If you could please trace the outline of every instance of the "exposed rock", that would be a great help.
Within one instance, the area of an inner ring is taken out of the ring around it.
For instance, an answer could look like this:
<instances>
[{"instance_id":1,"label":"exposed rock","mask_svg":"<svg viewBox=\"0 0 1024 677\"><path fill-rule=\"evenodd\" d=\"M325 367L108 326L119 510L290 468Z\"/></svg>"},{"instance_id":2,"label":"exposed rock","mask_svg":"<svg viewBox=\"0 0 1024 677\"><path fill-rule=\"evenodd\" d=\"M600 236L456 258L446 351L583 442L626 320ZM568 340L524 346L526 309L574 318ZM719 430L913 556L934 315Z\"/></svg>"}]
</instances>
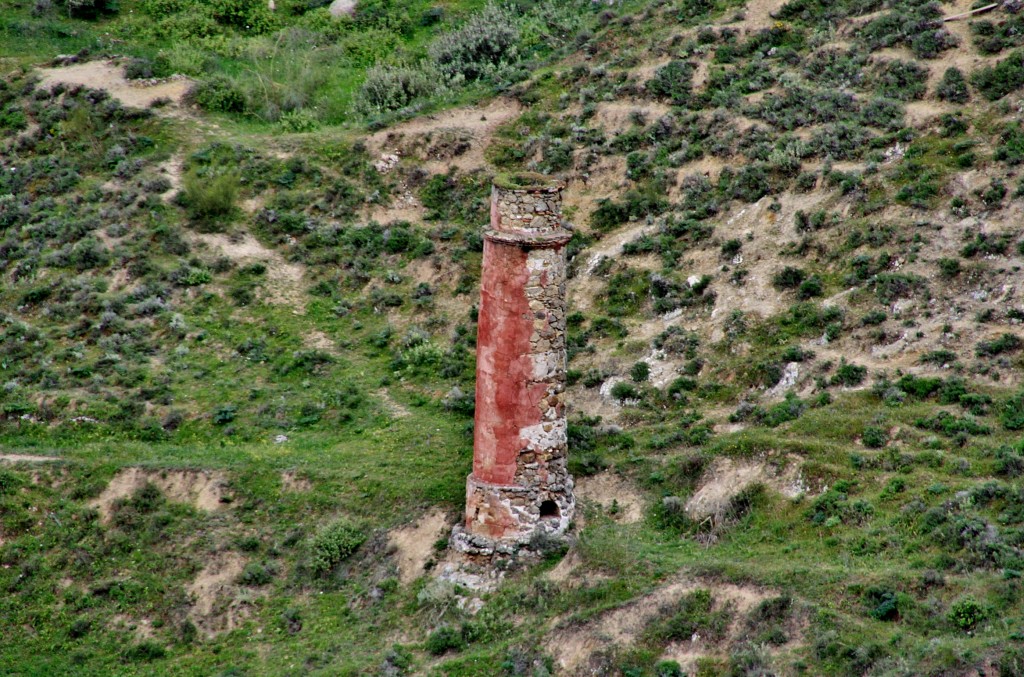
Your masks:
<instances>
[{"instance_id":1,"label":"exposed rock","mask_svg":"<svg viewBox=\"0 0 1024 677\"><path fill-rule=\"evenodd\" d=\"M329 7L330 14L335 17L350 16L354 16L357 6L357 0L333 0Z\"/></svg>"}]
</instances>

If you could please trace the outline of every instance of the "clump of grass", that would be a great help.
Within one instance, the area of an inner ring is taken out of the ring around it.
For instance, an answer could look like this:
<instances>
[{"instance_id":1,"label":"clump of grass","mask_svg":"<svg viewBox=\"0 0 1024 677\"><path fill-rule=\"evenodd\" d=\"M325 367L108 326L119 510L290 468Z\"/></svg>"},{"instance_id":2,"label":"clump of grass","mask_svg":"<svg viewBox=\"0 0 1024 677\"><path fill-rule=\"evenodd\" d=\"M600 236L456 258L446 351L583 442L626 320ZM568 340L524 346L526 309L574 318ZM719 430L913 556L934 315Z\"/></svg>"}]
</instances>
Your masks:
<instances>
[{"instance_id":1,"label":"clump of grass","mask_svg":"<svg viewBox=\"0 0 1024 677\"><path fill-rule=\"evenodd\" d=\"M224 172L211 178L193 170L183 178L183 188L178 200L185 208L192 219L210 228L234 213L239 191L239 175L233 172Z\"/></svg>"}]
</instances>

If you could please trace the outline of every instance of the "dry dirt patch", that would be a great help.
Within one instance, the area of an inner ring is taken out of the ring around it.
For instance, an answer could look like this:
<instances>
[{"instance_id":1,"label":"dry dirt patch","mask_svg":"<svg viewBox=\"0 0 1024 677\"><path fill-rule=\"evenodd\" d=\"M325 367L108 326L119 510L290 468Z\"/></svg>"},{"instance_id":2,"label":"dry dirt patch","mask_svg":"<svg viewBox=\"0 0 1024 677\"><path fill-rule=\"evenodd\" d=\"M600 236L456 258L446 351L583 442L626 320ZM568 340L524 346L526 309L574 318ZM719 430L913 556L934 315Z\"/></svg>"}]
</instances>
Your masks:
<instances>
[{"instance_id":1,"label":"dry dirt patch","mask_svg":"<svg viewBox=\"0 0 1024 677\"><path fill-rule=\"evenodd\" d=\"M580 478L576 481L575 492L577 499L591 502L599 506L606 512L614 508L617 512L611 517L623 523L635 523L642 519L645 503L643 497L628 480L612 472L604 472L593 476Z\"/></svg>"},{"instance_id":2,"label":"dry dirt patch","mask_svg":"<svg viewBox=\"0 0 1024 677\"><path fill-rule=\"evenodd\" d=\"M295 471L286 471L281 474L282 493L304 493L312 490L313 486L311 481L307 478L301 476Z\"/></svg>"},{"instance_id":3,"label":"dry dirt patch","mask_svg":"<svg viewBox=\"0 0 1024 677\"><path fill-rule=\"evenodd\" d=\"M236 628L249 613L249 605L237 598L238 587L234 583L243 571L246 563L245 558L239 554L230 552L220 552L214 554L192 582L185 587L192 601L189 617L199 630L209 637Z\"/></svg>"},{"instance_id":4,"label":"dry dirt patch","mask_svg":"<svg viewBox=\"0 0 1024 677\"><path fill-rule=\"evenodd\" d=\"M774 464L762 459L758 460L719 458L705 474L700 487L686 503L685 510L692 519L699 520L710 518L717 520L727 514L733 499L745 490L757 484L761 484L790 498L794 498L808 491L800 470L799 457L787 456L783 464Z\"/></svg>"},{"instance_id":5,"label":"dry dirt patch","mask_svg":"<svg viewBox=\"0 0 1024 677\"><path fill-rule=\"evenodd\" d=\"M39 87L48 89L57 84L80 85L107 91L111 97L128 106L145 109L158 99L168 99L175 105L180 105L182 99L192 83L187 78L176 76L169 79L157 81L132 81L124 77L123 66L116 60L86 62L58 68L42 68L37 70L42 78Z\"/></svg>"},{"instance_id":6,"label":"dry dirt patch","mask_svg":"<svg viewBox=\"0 0 1024 677\"><path fill-rule=\"evenodd\" d=\"M0 462L17 463L41 463L58 462L62 460L58 457L38 455L16 454L0 454Z\"/></svg>"},{"instance_id":7,"label":"dry dirt patch","mask_svg":"<svg viewBox=\"0 0 1024 677\"><path fill-rule=\"evenodd\" d=\"M523 107L513 99L498 98L483 105L450 110L430 116L408 121L376 133L368 138L368 145L375 155L389 153L407 154L406 146L419 144L426 136L446 130L460 132L468 142L469 148L457 156L440 160L428 160L423 167L432 172L443 172L450 166L466 169L476 169L485 165L484 151L498 127L519 115Z\"/></svg>"},{"instance_id":8,"label":"dry dirt patch","mask_svg":"<svg viewBox=\"0 0 1024 677\"><path fill-rule=\"evenodd\" d=\"M262 292L269 303L292 306L299 315L305 312L305 295L302 283L305 270L304 266L286 261L280 253L263 245L250 234L242 233L231 236L224 234L193 234L193 239L204 244L211 249L219 251L229 258L239 262L263 262L267 268L267 281Z\"/></svg>"},{"instance_id":9,"label":"dry dirt patch","mask_svg":"<svg viewBox=\"0 0 1024 677\"><path fill-rule=\"evenodd\" d=\"M606 132L615 135L620 134L637 124L637 119L642 124L648 124L670 112L671 108L664 104L644 101L618 100L620 101L605 102L598 104L594 120L595 124Z\"/></svg>"},{"instance_id":10,"label":"dry dirt patch","mask_svg":"<svg viewBox=\"0 0 1024 677\"><path fill-rule=\"evenodd\" d=\"M109 522L114 504L117 500L129 497L149 482L155 485L169 501L191 504L197 509L209 512L217 511L224 506L224 500L228 495L226 488L226 478L222 473L190 470L152 470L140 468L126 468L115 475L101 495L89 504L100 512L102 522Z\"/></svg>"},{"instance_id":11,"label":"dry dirt patch","mask_svg":"<svg viewBox=\"0 0 1024 677\"><path fill-rule=\"evenodd\" d=\"M647 595L606 613L582 625L555 629L549 633L545 648L553 655L559 674L596 674L586 668L591 658L613 646L628 646L634 643L647 625L663 607L698 589L708 589L718 604L732 604L738 618L745 614L762 601L778 594L751 586L741 586L693 580L681 580L661 587ZM734 621L729 633L731 638L737 636L741 630L739 621Z\"/></svg>"},{"instance_id":12,"label":"dry dirt patch","mask_svg":"<svg viewBox=\"0 0 1024 677\"><path fill-rule=\"evenodd\" d=\"M434 553L434 544L448 533L448 524L445 512L439 509L435 509L423 515L416 523L391 531L388 544L395 549L395 557L399 572L399 579L404 584L411 583L424 573L426 563Z\"/></svg>"}]
</instances>

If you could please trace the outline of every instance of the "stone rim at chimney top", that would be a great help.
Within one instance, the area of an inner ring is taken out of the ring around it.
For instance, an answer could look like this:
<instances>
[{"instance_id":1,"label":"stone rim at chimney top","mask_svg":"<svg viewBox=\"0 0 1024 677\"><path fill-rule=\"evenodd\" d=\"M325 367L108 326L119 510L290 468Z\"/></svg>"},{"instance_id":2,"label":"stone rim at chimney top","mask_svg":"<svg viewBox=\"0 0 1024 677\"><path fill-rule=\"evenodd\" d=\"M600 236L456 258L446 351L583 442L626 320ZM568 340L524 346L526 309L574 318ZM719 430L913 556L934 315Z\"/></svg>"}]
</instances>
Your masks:
<instances>
[{"instance_id":1,"label":"stone rim at chimney top","mask_svg":"<svg viewBox=\"0 0 1024 677\"><path fill-rule=\"evenodd\" d=\"M561 212L561 193L564 188L563 182L535 173L502 174L495 178L491 197L491 228L486 233L487 237L501 242L514 243L523 246L550 246L571 238L571 232L565 227Z\"/></svg>"}]
</instances>

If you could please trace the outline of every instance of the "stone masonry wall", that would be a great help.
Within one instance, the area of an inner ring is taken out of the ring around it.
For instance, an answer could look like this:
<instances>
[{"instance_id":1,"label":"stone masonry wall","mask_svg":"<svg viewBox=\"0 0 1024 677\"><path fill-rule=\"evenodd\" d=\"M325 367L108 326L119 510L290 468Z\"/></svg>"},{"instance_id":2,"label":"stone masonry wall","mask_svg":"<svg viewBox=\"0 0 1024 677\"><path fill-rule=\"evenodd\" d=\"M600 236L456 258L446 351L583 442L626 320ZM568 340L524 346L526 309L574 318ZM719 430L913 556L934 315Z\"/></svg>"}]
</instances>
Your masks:
<instances>
[{"instance_id":1,"label":"stone masonry wall","mask_svg":"<svg viewBox=\"0 0 1024 677\"><path fill-rule=\"evenodd\" d=\"M492 226L485 238L477 353L477 389L473 472L467 480L466 526L452 539L457 549L473 554L487 554L527 542L537 530L559 533L566 529L574 514L573 481L567 470L567 432L564 397L566 362L565 335L566 301L566 266L565 247L570 235L561 225L560 186L510 190L495 187L492 194Z\"/></svg>"}]
</instances>

